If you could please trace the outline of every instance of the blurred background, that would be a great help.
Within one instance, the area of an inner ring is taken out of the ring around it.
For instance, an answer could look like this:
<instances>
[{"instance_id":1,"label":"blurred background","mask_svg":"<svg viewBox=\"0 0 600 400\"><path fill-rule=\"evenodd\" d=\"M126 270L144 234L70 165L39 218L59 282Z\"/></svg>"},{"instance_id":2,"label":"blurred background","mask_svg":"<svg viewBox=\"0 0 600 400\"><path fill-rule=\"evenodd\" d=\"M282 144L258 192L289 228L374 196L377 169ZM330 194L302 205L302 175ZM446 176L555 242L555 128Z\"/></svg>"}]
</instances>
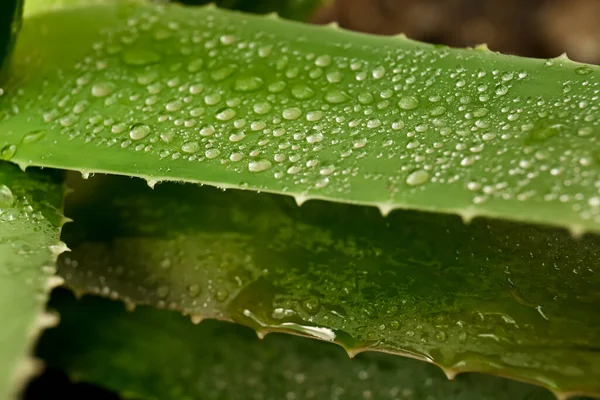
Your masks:
<instances>
[{"instance_id":1,"label":"blurred background","mask_svg":"<svg viewBox=\"0 0 600 400\"><path fill-rule=\"evenodd\" d=\"M555 57L566 51L571 59L600 65L600 0L333 0L327 5L321 6L312 17L312 22L321 23L336 21L344 28L359 31L387 35L402 33L413 39L432 43L463 47L487 43L490 49L504 53L541 58Z\"/></svg>"}]
</instances>

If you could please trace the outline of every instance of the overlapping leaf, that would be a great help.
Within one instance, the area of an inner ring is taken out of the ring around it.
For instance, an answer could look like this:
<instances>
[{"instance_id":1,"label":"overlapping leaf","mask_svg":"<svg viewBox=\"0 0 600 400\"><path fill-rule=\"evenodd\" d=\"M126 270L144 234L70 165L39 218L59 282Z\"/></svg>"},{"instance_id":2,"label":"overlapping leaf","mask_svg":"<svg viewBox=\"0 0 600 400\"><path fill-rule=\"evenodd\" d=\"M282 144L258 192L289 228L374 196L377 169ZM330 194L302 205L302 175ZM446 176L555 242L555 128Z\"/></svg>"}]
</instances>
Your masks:
<instances>
[{"instance_id":1,"label":"overlapping leaf","mask_svg":"<svg viewBox=\"0 0 600 400\"><path fill-rule=\"evenodd\" d=\"M565 226L575 231L600 230L599 164L599 68L559 59L545 61L503 56L484 51L440 48L398 38L377 37L216 10L210 7L194 8L121 4L48 14L27 20L17 49L10 80L3 87L5 94L0 100L1 157L23 165L38 165L146 177L149 181L181 180L295 195L299 202L312 198L380 206L384 213L397 207L458 213L467 219L479 215Z\"/></svg>"},{"instance_id":2,"label":"overlapping leaf","mask_svg":"<svg viewBox=\"0 0 600 400\"><path fill-rule=\"evenodd\" d=\"M241 398L264 399L320 399L491 400L552 400L552 394L542 389L519 383L477 374L461 376L451 382L435 367L418 361L381 354L362 354L350 361L340 348L300 338L271 335L261 342L250 330L221 322L207 321L196 327L175 313L143 307L132 313L125 312L120 304L87 297L80 302L64 297L64 293L51 303L63 315L61 325L43 335L38 351L51 365L66 369L76 380L96 383L120 393L126 399L220 399Z\"/></svg>"},{"instance_id":3,"label":"overlapping leaf","mask_svg":"<svg viewBox=\"0 0 600 400\"><path fill-rule=\"evenodd\" d=\"M385 219L372 208L311 201L299 209L289 197L175 184L160 184L153 191L140 180L114 177L73 183L77 189L67 213L76 221L65 228L64 237L73 250L60 261L59 272L78 293L94 293L124 300L131 305L146 304L188 313L194 322L204 318L230 319L252 327L262 334L277 330L337 342L353 354L369 349L424 359L442 366L450 376L462 371L479 371L534 382L562 393L599 393L600 356L597 345L600 339L598 235L573 240L568 231L479 219L466 226L458 217L398 210Z\"/></svg>"},{"instance_id":4,"label":"overlapping leaf","mask_svg":"<svg viewBox=\"0 0 600 400\"><path fill-rule=\"evenodd\" d=\"M60 174L35 171L21 172L16 166L1 162L0 167L0 316L1 320L0 339L0 398L9 399L16 394L24 380L31 371L33 361L29 357L31 343L41 329L56 320L43 312L44 307L50 287L56 284L58 278L53 276L57 254L63 249L58 238L62 221L61 207L62 209L63 189Z\"/></svg>"}]
</instances>

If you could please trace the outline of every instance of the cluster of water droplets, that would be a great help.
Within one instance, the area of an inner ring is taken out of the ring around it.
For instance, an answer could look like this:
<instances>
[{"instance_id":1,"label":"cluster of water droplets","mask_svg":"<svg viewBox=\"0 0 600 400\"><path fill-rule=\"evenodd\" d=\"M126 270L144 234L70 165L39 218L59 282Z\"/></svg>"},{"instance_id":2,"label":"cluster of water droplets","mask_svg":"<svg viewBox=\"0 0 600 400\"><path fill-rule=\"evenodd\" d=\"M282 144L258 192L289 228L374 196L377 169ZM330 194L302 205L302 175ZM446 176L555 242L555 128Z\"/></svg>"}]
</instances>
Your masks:
<instances>
[{"instance_id":1,"label":"cluster of water droplets","mask_svg":"<svg viewBox=\"0 0 600 400\"><path fill-rule=\"evenodd\" d=\"M182 18L173 11L163 14L160 8L131 14L124 25L108 30L76 67L79 78L66 84L42 116L52 131L58 130L72 139L104 147L147 153L161 161L162 172L181 161L201 164L211 171L239 172L242 187L249 180L250 185L317 196L342 196L354 187L365 187L362 192L352 191L352 200L396 204L423 190L447 185L471 196L474 208L492 199L524 201L532 198L542 203L569 203L570 211L583 219L600 222L600 150L597 142L600 86L591 67L572 68L571 77L558 70L556 83L530 75L538 68L545 68L548 78L563 60L552 60L535 68L509 69L507 61L490 58L484 65L477 52L424 48L385 39L372 46L332 41L311 51L306 46L313 36L275 35L240 17L230 17L209 9L185 10L195 16ZM13 144L2 149L2 158L10 158L17 148ZM38 141L45 132L33 132L27 140ZM269 185L258 174L272 177ZM532 87L544 83L548 88Z\"/></svg>"}]
</instances>

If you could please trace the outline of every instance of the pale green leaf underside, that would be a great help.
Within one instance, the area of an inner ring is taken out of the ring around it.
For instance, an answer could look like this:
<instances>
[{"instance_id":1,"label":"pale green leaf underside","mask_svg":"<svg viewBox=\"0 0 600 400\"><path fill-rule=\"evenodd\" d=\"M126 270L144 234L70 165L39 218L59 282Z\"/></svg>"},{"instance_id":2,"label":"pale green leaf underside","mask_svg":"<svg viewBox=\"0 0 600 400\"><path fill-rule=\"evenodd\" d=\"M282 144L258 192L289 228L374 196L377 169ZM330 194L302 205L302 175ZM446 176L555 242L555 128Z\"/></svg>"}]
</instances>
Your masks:
<instances>
[{"instance_id":1,"label":"pale green leaf underside","mask_svg":"<svg viewBox=\"0 0 600 400\"><path fill-rule=\"evenodd\" d=\"M93 382L118 392L125 398L144 399L203 399L207 400L228 399L297 399L336 399L468 400L553 400L552 394L542 389L516 382L477 374L462 375L449 382L440 370L428 364L389 355L371 353L359 355L350 361L341 349L324 343L272 334L260 342L247 328L210 320L196 326L175 313L143 307L132 313L125 312L121 305L94 298L85 298L79 302L58 292L51 306L57 308L62 316L61 326L44 334L37 351L49 364L66 370L75 380Z\"/></svg>"},{"instance_id":2,"label":"pale green leaf underside","mask_svg":"<svg viewBox=\"0 0 600 400\"><path fill-rule=\"evenodd\" d=\"M144 177L150 181L178 180L288 194L300 201L315 198L379 206L384 213L395 208L408 208L461 214L464 218L481 215L564 226L576 231L600 231L599 68L560 59L545 61L503 56L484 51L441 48L397 38L377 37L206 8L140 6L120 4L45 15L28 19L19 40L11 74L0 100L0 148L4 157L22 165L37 165Z\"/></svg>"},{"instance_id":3,"label":"pale green leaf underside","mask_svg":"<svg viewBox=\"0 0 600 400\"><path fill-rule=\"evenodd\" d=\"M20 388L32 365L29 355L30 348L39 331L52 319L43 312L55 267L55 259L60 250L59 239L63 194L63 186L59 173L44 173L34 170L24 173L15 166L1 161L0 166L0 338L0 399L11 399Z\"/></svg>"},{"instance_id":4,"label":"pale green leaf underside","mask_svg":"<svg viewBox=\"0 0 600 400\"><path fill-rule=\"evenodd\" d=\"M479 219L465 226L459 217L399 210L385 219L373 208L314 201L298 208L290 197L171 183L158 185L153 191L140 180L121 177L99 177L70 184L76 188L66 211L76 222L65 227L64 238L73 250L59 261L59 273L75 291L120 298L133 305L146 304L178 310L196 319L213 318L232 320L253 327L263 334L276 330L334 341L344 346L351 354L366 350L389 352L423 359L441 365L449 375L467 371L485 372L541 384L559 393L600 393L600 333L598 236L588 235L576 240L566 230Z\"/></svg>"}]
</instances>

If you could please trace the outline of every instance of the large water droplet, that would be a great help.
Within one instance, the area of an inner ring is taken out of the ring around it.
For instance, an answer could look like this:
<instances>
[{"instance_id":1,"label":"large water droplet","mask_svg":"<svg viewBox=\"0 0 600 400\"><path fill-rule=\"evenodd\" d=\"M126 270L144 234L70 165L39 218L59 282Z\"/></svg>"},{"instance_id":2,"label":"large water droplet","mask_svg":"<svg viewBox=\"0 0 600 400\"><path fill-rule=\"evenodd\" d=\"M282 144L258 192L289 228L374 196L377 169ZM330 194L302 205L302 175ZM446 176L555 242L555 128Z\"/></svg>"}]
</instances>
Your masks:
<instances>
[{"instance_id":1,"label":"large water droplet","mask_svg":"<svg viewBox=\"0 0 600 400\"><path fill-rule=\"evenodd\" d=\"M158 62L161 58L161 54L145 49L136 49L132 48L125 51L122 56L123 63L133 66L143 66L153 64Z\"/></svg>"},{"instance_id":2,"label":"large water droplet","mask_svg":"<svg viewBox=\"0 0 600 400\"><path fill-rule=\"evenodd\" d=\"M132 140L139 140L143 139L148 136L151 130L149 126L145 124L141 123L136 123L138 124L135 124L131 127L129 135Z\"/></svg>"},{"instance_id":3,"label":"large water droplet","mask_svg":"<svg viewBox=\"0 0 600 400\"><path fill-rule=\"evenodd\" d=\"M342 103L349 100L349 96L345 93L339 90L335 89L328 91L325 96L325 100L330 103L335 104Z\"/></svg>"},{"instance_id":4,"label":"large water droplet","mask_svg":"<svg viewBox=\"0 0 600 400\"><path fill-rule=\"evenodd\" d=\"M417 108L419 105L419 101L416 97L412 96L405 96L400 99L398 105L401 109L407 110L411 110Z\"/></svg>"},{"instance_id":5,"label":"large water droplet","mask_svg":"<svg viewBox=\"0 0 600 400\"><path fill-rule=\"evenodd\" d=\"M256 76L244 76L236 79L234 86L234 90L242 92L251 92L260 89L264 85L264 81L260 78Z\"/></svg>"},{"instance_id":6,"label":"large water droplet","mask_svg":"<svg viewBox=\"0 0 600 400\"><path fill-rule=\"evenodd\" d=\"M14 197L12 192L9 187L5 186L7 185L2 185L4 184L0 185L0 208L7 208L12 206L14 202Z\"/></svg>"},{"instance_id":7,"label":"large water droplet","mask_svg":"<svg viewBox=\"0 0 600 400\"><path fill-rule=\"evenodd\" d=\"M298 99L303 100L308 99L314 96L315 94L314 90L312 88L305 84L297 84L292 87L291 92L292 96Z\"/></svg>"},{"instance_id":8,"label":"large water droplet","mask_svg":"<svg viewBox=\"0 0 600 400\"><path fill-rule=\"evenodd\" d=\"M196 142L187 142L182 145L181 150L186 153L193 153L197 152L200 148L199 144Z\"/></svg>"},{"instance_id":9,"label":"large water droplet","mask_svg":"<svg viewBox=\"0 0 600 400\"><path fill-rule=\"evenodd\" d=\"M45 136L46 132L45 130L40 130L32 132L31 132L27 134L23 137L23 143L26 144L32 143L36 142L40 140Z\"/></svg>"},{"instance_id":10,"label":"large water droplet","mask_svg":"<svg viewBox=\"0 0 600 400\"><path fill-rule=\"evenodd\" d=\"M525 141L527 145L528 144L543 142L553 137L560 135L565 128L565 125L559 124L552 124L554 125L547 126L540 129L534 129L530 132Z\"/></svg>"},{"instance_id":11,"label":"large water droplet","mask_svg":"<svg viewBox=\"0 0 600 400\"><path fill-rule=\"evenodd\" d=\"M248 163L248 167L249 171L254 172L261 172L267 170L271 167L271 162L267 160L258 160L256 161L251 161Z\"/></svg>"},{"instance_id":12,"label":"large water droplet","mask_svg":"<svg viewBox=\"0 0 600 400\"><path fill-rule=\"evenodd\" d=\"M99 82L95 84L94 84L91 89L91 94L95 97L105 97L112 93L116 88L115 84L111 82Z\"/></svg>"},{"instance_id":13,"label":"large water droplet","mask_svg":"<svg viewBox=\"0 0 600 400\"><path fill-rule=\"evenodd\" d=\"M421 185L425 183L429 180L430 176L429 172L428 172L424 170L416 170L409 174L406 179L406 183L411 186L417 186Z\"/></svg>"},{"instance_id":14,"label":"large water droplet","mask_svg":"<svg viewBox=\"0 0 600 400\"><path fill-rule=\"evenodd\" d=\"M15 154L17 150L17 146L13 144L8 144L10 145L5 145L0 151L0 159L5 160L10 160Z\"/></svg>"}]
</instances>

